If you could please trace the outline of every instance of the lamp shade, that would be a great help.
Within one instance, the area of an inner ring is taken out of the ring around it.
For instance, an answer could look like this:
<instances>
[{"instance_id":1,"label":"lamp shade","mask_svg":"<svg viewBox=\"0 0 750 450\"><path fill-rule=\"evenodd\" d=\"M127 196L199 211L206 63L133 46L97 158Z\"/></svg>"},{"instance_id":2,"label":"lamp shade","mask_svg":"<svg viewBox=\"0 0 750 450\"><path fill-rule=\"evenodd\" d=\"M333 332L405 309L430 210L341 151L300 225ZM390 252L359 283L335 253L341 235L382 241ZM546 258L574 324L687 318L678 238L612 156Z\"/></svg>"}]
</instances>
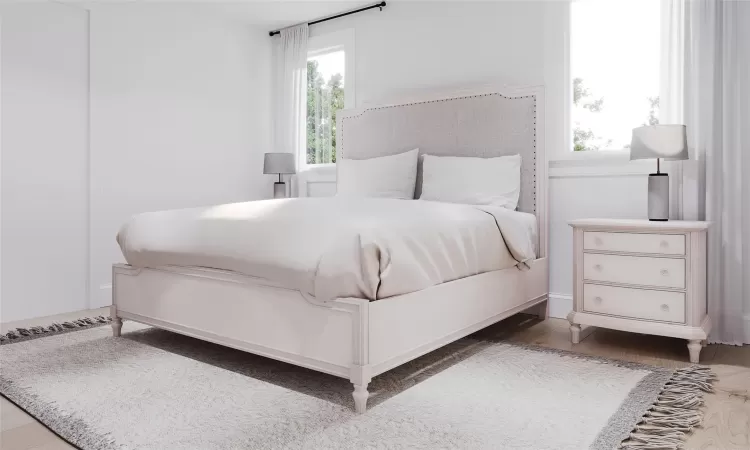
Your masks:
<instances>
[{"instance_id":1,"label":"lamp shade","mask_svg":"<svg viewBox=\"0 0 750 450\"><path fill-rule=\"evenodd\" d=\"M292 174L296 173L294 155L290 153L265 153L264 158L264 174Z\"/></svg>"},{"instance_id":2,"label":"lamp shade","mask_svg":"<svg viewBox=\"0 0 750 450\"><path fill-rule=\"evenodd\" d=\"M688 153L686 131L685 125L653 125L640 127L633 129L630 151L630 160L660 158L668 160L684 160L688 159Z\"/></svg>"}]
</instances>

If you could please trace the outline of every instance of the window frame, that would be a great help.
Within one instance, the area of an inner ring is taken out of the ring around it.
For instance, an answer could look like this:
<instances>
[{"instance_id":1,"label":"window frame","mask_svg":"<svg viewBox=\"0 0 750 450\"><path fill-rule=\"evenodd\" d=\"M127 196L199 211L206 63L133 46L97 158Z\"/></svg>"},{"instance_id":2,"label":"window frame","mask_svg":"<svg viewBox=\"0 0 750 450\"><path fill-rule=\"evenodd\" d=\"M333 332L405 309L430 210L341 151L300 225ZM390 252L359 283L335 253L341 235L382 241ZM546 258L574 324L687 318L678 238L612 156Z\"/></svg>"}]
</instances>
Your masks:
<instances>
[{"instance_id":1,"label":"window frame","mask_svg":"<svg viewBox=\"0 0 750 450\"><path fill-rule=\"evenodd\" d=\"M307 59L328 53L343 50L345 54L345 62L344 109L353 109L356 105L355 92L356 94L355 66L355 34L354 29L344 29L315 36L311 36L308 40ZM336 163L307 164L307 159L306 148L299 148L297 157L299 171L305 171L314 168L327 168L335 167ZM306 123L307 115L307 111L305 110L302 122Z\"/></svg>"}]
</instances>

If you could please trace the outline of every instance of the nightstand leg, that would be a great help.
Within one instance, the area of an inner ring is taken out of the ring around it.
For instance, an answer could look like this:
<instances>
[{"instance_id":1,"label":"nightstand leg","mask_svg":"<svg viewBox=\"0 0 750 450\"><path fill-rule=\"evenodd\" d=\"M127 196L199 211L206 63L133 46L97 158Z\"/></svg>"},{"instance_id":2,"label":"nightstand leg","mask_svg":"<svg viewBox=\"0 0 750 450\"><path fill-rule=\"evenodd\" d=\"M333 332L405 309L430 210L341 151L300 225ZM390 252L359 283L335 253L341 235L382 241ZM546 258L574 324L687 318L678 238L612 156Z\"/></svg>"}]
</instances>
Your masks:
<instances>
[{"instance_id":1,"label":"nightstand leg","mask_svg":"<svg viewBox=\"0 0 750 450\"><path fill-rule=\"evenodd\" d=\"M702 347L701 340L689 340L687 346L689 351L690 357L690 363L699 363L699 357Z\"/></svg>"},{"instance_id":2,"label":"nightstand leg","mask_svg":"<svg viewBox=\"0 0 750 450\"><path fill-rule=\"evenodd\" d=\"M579 324L571 324L570 328L571 336L571 340L573 344L577 344L580 343L580 338L581 328Z\"/></svg>"}]
</instances>

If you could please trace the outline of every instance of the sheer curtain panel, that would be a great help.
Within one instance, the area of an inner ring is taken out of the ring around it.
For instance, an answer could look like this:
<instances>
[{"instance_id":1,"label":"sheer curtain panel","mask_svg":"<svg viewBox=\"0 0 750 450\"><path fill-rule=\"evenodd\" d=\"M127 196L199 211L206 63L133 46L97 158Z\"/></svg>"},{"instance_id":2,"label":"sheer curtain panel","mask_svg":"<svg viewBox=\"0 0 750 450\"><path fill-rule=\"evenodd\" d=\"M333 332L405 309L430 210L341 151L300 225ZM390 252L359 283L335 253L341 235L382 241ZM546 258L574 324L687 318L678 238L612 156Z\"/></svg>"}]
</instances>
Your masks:
<instances>
[{"instance_id":1,"label":"sheer curtain panel","mask_svg":"<svg viewBox=\"0 0 750 450\"><path fill-rule=\"evenodd\" d=\"M305 153L301 151L305 146L305 119L306 109L307 59L308 25L304 24L281 30L277 43L276 54L276 92L274 97L275 109L275 126L274 130L275 142L275 151L293 153L298 161L298 167L302 161L298 159Z\"/></svg>"},{"instance_id":2,"label":"sheer curtain panel","mask_svg":"<svg viewBox=\"0 0 750 450\"><path fill-rule=\"evenodd\" d=\"M676 211L688 218L699 218L711 222L708 241L708 308L714 327L710 337L710 342L740 345L750 342L750 26L750 2L739 0L663 0L662 67L662 123L681 122L687 125L691 161L683 167L683 174L679 179L680 206Z\"/></svg>"}]
</instances>

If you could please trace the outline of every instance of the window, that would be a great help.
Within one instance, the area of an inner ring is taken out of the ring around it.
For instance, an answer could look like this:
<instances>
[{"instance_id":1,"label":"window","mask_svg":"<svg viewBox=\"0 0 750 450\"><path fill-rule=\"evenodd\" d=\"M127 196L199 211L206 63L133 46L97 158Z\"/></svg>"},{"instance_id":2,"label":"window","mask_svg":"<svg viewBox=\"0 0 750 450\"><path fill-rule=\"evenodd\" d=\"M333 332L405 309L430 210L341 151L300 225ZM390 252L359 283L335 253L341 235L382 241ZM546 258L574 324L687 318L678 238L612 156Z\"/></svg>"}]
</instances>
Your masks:
<instances>
[{"instance_id":1,"label":"window","mask_svg":"<svg viewBox=\"0 0 750 450\"><path fill-rule=\"evenodd\" d=\"M346 31L310 38L308 47L307 78L306 149L301 159L305 165L336 163L336 117L339 110L353 107L354 86L353 77L353 31Z\"/></svg>"},{"instance_id":2,"label":"window","mask_svg":"<svg viewBox=\"0 0 750 450\"><path fill-rule=\"evenodd\" d=\"M660 55L660 2L653 0L621 0L611 1L589 0L576 0L571 3L570 40L570 76L572 92L571 123L572 147L573 151L620 150L629 148L632 129L639 126L659 123Z\"/></svg>"}]
</instances>

